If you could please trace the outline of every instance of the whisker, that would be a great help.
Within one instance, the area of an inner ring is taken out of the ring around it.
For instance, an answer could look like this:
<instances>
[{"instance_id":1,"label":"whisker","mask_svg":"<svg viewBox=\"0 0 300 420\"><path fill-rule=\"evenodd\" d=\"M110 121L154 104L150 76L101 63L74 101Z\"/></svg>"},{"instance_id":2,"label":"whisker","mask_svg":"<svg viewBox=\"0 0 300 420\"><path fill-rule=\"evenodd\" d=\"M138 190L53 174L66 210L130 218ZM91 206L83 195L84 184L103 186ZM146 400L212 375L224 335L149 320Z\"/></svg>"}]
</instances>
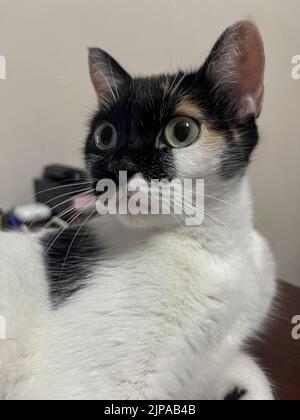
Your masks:
<instances>
[{"instance_id":1,"label":"whisker","mask_svg":"<svg viewBox=\"0 0 300 420\"><path fill-rule=\"evenodd\" d=\"M180 215L176 215L174 212L173 213L171 209L169 209L171 214L177 221L180 225L183 225L184 223L184 219L182 216L182 221L179 216ZM165 202L167 207L169 204L169 202L165 199L162 197L161 198L162 202L162 206L163 206ZM163 211L163 208L162 209Z\"/></svg>"},{"instance_id":2,"label":"whisker","mask_svg":"<svg viewBox=\"0 0 300 420\"><path fill-rule=\"evenodd\" d=\"M266 236L270 237L270 238L277 247L280 252L291 262L297 267L299 267L299 264L294 261L294 260L286 251L280 244L279 242L270 231L269 229L265 228L265 227L258 218L254 214L253 218L258 227L264 232ZM232 208L232 209L236 209L239 210L239 207L230 202L224 200L214 196L205 194L202 194L195 192L194 193L211 199L226 205Z\"/></svg>"},{"instance_id":3,"label":"whisker","mask_svg":"<svg viewBox=\"0 0 300 420\"><path fill-rule=\"evenodd\" d=\"M86 195L90 194L93 190L92 191L85 189L83 190L79 190L78 192L84 191L85 192L81 195L75 195L73 196L69 199L51 208L52 211L61 205L62 205L77 198L77 197L80 198L81 196L86 194ZM74 191L59 196L52 199L44 203L46 205L47 205L51 202L58 199L71 194L74 194ZM34 224L39 222L41 218L39 217L41 216L37 216L29 225L28 227L30 230Z\"/></svg>"},{"instance_id":4,"label":"whisker","mask_svg":"<svg viewBox=\"0 0 300 420\"><path fill-rule=\"evenodd\" d=\"M71 202L76 199L79 198L86 196L87 196L93 192L95 190L91 189L93 190L84 190L84 193L76 195L75 195L64 201L60 203L59 203L53 207L51 207L52 212L57 208L69 202ZM29 229L34 225L32 224L38 223L38 222L40 219L40 217L36 217L30 224L28 227L29 227ZM57 199L57 198L58 197L54 198Z\"/></svg>"},{"instance_id":5,"label":"whisker","mask_svg":"<svg viewBox=\"0 0 300 420\"><path fill-rule=\"evenodd\" d=\"M211 227L220 233L236 233L239 231L238 230L216 217L204 211L204 215L206 223ZM257 273L253 264L250 262L249 257L237 244L235 241L231 240L230 239L230 235L228 235L227 238L230 242L232 246L240 252L241 256L242 256L249 267L252 273L254 278L257 279ZM190 204L188 203L184 203L188 205ZM212 221L214 219L216 222Z\"/></svg>"},{"instance_id":6,"label":"whisker","mask_svg":"<svg viewBox=\"0 0 300 420\"><path fill-rule=\"evenodd\" d=\"M237 229L235 229L231 226L223 221L219 219L214 216L207 213L203 209L202 211L206 222L210 227L220 233L237 232ZM237 244L237 243L230 239L230 235L228 238L233 247L239 251L241 256L244 258L252 273L254 278L257 279L257 274L256 270L254 266L250 261L249 257ZM173 197L174 203L185 204L183 205L195 210L193 203L186 200L182 202ZM211 237L208 231L206 231L210 237ZM214 223L213 219L216 221Z\"/></svg>"},{"instance_id":7,"label":"whisker","mask_svg":"<svg viewBox=\"0 0 300 420\"><path fill-rule=\"evenodd\" d=\"M74 195L75 191L71 191L67 193L65 193L56 197L53 198L44 203L46 205L54 201L69 195L73 195L72 199L73 198L76 198L77 194L78 193L91 191L90 190L86 188L84 189L78 190L76 191L76 195Z\"/></svg>"},{"instance_id":8,"label":"whisker","mask_svg":"<svg viewBox=\"0 0 300 420\"><path fill-rule=\"evenodd\" d=\"M63 265L60 272L59 280L61 280L62 275L68 258L70 254L71 250L76 239L83 228L88 222L95 213L96 211L94 208L89 215L81 225L74 236L70 245L67 251L67 253L63 263Z\"/></svg>"},{"instance_id":9,"label":"whisker","mask_svg":"<svg viewBox=\"0 0 300 420\"><path fill-rule=\"evenodd\" d=\"M82 197L87 196L93 192L95 190L93 189L89 190L87 190L83 193L76 195L75 195L64 201L58 204L53 207L52 206L52 210L54 210L59 207L63 205L68 203L69 202Z\"/></svg>"},{"instance_id":10,"label":"whisker","mask_svg":"<svg viewBox=\"0 0 300 420\"><path fill-rule=\"evenodd\" d=\"M58 215L53 218L52 219L52 220L47 223L44 228L47 229L52 225L55 223L59 223L59 222L62 218L63 217L70 213L75 211L77 212L75 205L62 212Z\"/></svg>"},{"instance_id":11,"label":"whisker","mask_svg":"<svg viewBox=\"0 0 300 420\"><path fill-rule=\"evenodd\" d=\"M59 233L51 243L49 247L47 249L45 253L46 256L50 250L55 243L59 238L68 228L75 220L79 218L81 214L83 214L86 210L87 209L81 210L83 211L77 213L71 220L69 219L67 223L69 224L59 232Z\"/></svg>"},{"instance_id":12,"label":"whisker","mask_svg":"<svg viewBox=\"0 0 300 420\"><path fill-rule=\"evenodd\" d=\"M90 181L84 182L69 184L65 184L63 185L50 188L40 191L37 193L35 193L35 196L37 196L43 193L50 192L48 191L53 191L58 189L71 187L87 185L92 183L92 182L97 180L94 180Z\"/></svg>"}]
</instances>

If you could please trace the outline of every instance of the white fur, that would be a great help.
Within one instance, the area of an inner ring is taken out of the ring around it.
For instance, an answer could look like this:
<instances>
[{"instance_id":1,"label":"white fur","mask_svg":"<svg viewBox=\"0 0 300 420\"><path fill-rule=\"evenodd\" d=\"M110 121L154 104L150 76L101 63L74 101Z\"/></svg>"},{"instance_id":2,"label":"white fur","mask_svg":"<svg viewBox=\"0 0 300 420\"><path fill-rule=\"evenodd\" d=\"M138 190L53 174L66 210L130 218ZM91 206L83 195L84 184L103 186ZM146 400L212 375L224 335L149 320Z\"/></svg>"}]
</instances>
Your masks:
<instances>
[{"instance_id":1,"label":"white fur","mask_svg":"<svg viewBox=\"0 0 300 420\"><path fill-rule=\"evenodd\" d=\"M76 294L57 310L52 309L48 294L48 286L42 258L42 250L37 239L28 235L0 233L0 313L7 318L9 340L0 344L0 397L4 399L208 399L221 400L237 387L248 391L244 399L272 399L271 387L262 371L243 351L242 346L245 340L261 329L275 293L275 273L273 260L267 244L252 227L251 210L247 181L234 183L221 196L227 205L212 200L207 202L207 211L225 223L216 230L209 223L197 228L177 227L134 229L127 224L120 223L111 215L96 221L95 230L107 250L106 258L99 262L99 266L89 278L89 286ZM14 351L9 351L7 346L13 346Z\"/></svg>"}]
</instances>

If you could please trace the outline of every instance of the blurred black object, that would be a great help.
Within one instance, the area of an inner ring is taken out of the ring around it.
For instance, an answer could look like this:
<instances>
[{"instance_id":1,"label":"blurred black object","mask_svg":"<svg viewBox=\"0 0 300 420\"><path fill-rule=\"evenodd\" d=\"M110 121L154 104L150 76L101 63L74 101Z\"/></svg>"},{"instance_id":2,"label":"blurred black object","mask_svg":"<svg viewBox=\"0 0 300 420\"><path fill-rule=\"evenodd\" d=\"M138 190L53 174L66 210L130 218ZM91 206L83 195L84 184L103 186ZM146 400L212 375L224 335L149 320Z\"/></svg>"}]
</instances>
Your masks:
<instances>
[{"instance_id":1,"label":"blurred black object","mask_svg":"<svg viewBox=\"0 0 300 420\"><path fill-rule=\"evenodd\" d=\"M54 182L60 182L73 183L85 181L87 177L86 172L85 172L81 169L59 165L50 165L52 166L47 166L44 171L43 179Z\"/></svg>"},{"instance_id":2,"label":"blurred black object","mask_svg":"<svg viewBox=\"0 0 300 420\"><path fill-rule=\"evenodd\" d=\"M81 169L59 165L50 165L45 168L42 178L34 180L34 185L36 202L49 205L52 209L54 215L61 215L74 205L73 197L80 194L83 194L83 190L88 188L88 180L86 172ZM64 215L61 219L68 219L68 215Z\"/></svg>"}]
</instances>

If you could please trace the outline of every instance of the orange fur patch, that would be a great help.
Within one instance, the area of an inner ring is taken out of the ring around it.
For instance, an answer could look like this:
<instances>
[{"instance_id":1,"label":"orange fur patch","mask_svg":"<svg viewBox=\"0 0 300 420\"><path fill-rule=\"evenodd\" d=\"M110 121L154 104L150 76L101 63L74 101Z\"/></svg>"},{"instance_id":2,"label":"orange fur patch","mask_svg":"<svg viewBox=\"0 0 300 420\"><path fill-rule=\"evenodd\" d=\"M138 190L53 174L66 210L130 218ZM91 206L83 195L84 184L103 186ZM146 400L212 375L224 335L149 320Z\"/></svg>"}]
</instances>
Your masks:
<instances>
[{"instance_id":1,"label":"orange fur patch","mask_svg":"<svg viewBox=\"0 0 300 420\"><path fill-rule=\"evenodd\" d=\"M221 132L216 131L212 129L205 125L203 125L201 134L200 139L202 145L204 145L212 150L220 150L224 145L224 138Z\"/></svg>"},{"instance_id":2,"label":"orange fur patch","mask_svg":"<svg viewBox=\"0 0 300 420\"><path fill-rule=\"evenodd\" d=\"M195 120L199 120L203 122L201 134L200 139L201 143L211 149L218 150L224 146L224 138L222 134L205 124L205 120L201 109L198 104L191 100L187 98L183 99L177 108L174 116L184 116L195 119Z\"/></svg>"},{"instance_id":3,"label":"orange fur patch","mask_svg":"<svg viewBox=\"0 0 300 420\"><path fill-rule=\"evenodd\" d=\"M178 106L175 112L175 116L183 116L192 118L196 120L200 120L202 118L203 114L201 110L197 104L191 100L189 99L183 99L179 105Z\"/></svg>"}]
</instances>

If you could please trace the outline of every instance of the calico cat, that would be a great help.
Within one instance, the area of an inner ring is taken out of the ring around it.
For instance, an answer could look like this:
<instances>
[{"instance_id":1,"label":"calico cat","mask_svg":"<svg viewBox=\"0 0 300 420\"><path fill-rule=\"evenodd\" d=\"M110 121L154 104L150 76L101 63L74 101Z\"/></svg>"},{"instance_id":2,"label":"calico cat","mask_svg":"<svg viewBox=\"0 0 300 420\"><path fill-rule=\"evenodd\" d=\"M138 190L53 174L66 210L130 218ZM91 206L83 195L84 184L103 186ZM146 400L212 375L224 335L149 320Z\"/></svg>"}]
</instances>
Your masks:
<instances>
[{"instance_id":1,"label":"calico cat","mask_svg":"<svg viewBox=\"0 0 300 420\"><path fill-rule=\"evenodd\" d=\"M257 27L251 21L242 21L226 30L216 44L203 66L195 71L133 79L107 52L91 48L89 57L91 77L99 100L99 109L92 120L84 151L86 164L94 190L98 181L105 178L120 184L120 171L128 174L128 186L138 178L149 182L153 179L205 179L205 216L200 226L188 226L170 214L145 215L121 214L108 214L82 225L55 232L47 231L40 235L0 233L0 314L6 322L7 340L0 343L0 398L9 400L25 399L106 399L273 400L271 385L262 370L243 348L245 341L261 330L275 294L275 267L269 247L253 226L251 200L247 177L247 168L259 137L256 122L262 108L264 90L263 79L265 62L263 43Z\"/></svg>"}]
</instances>

